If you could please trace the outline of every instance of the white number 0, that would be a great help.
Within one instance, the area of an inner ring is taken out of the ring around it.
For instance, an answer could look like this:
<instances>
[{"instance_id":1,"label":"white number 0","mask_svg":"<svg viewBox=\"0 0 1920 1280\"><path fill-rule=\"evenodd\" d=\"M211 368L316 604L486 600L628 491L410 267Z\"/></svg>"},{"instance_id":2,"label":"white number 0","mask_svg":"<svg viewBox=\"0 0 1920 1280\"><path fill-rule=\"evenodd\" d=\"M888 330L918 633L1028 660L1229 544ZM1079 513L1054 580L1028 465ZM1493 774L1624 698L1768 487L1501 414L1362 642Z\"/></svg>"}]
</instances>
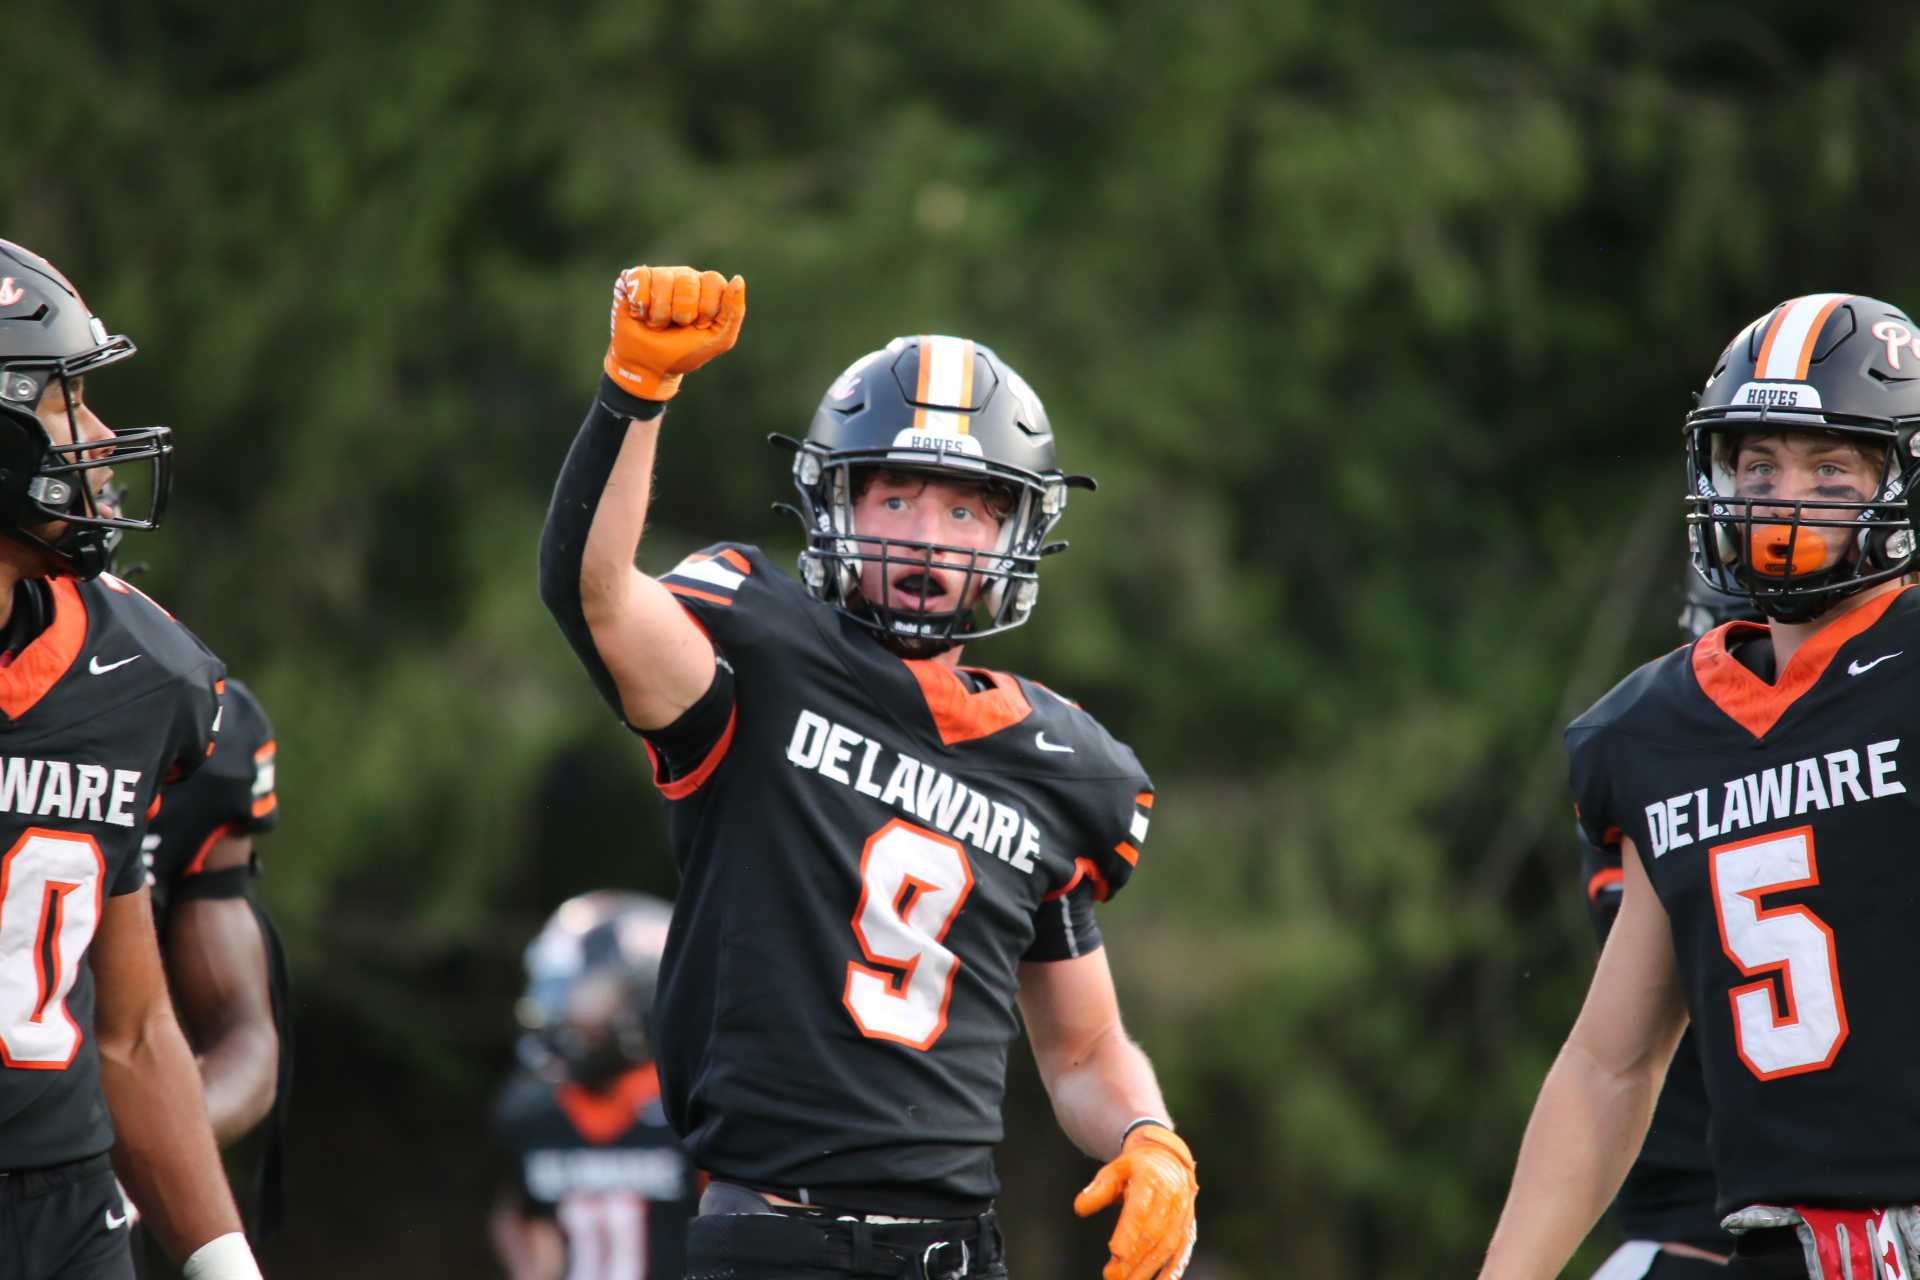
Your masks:
<instances>
[{"instance_id":1,"label":"white number 0","mask_svg":"<svg viewBox=\"0 0 1920 1280\"><path fill-rule=\"evenodd\" d=\"M967 854L958 842L895 818L866 841L861 864L863 891L851 924L865 958L885 971L849 961L844 1001L864 1036L890 1040L921 1050L929 1049L944 1031L959 958L941 943L974 885Z\"/></svg>"},{"instance_id":2,"label":"white number 0","mask_svg":"<svg viewBox=\"0 0 1920 1280\"><path fill-rule=\"evenodd\" d=\"M104 859L91 837L36 828L28 830L0 860L0 1059L8 1067L59 1070L69 1066L82 1041L82 1033L65 1004L100 918Z\"/></svg>"},{"instance_id":3,"label":"white number 0","mask_svg":"<svg viewBox=\"0 0 1920 1280\"><path fill-rule=\"evenodd\" d=\"M1832 930L1804 905L1761 910L1760 896L1819 884L1811 826L1713 848L1710 864L1723 948L1745 976L1760 980L1729 991L1740 1057L1761 1080L1823 1069L1831 1065L1848 1033ZM1772 972L1780 975L1785 1011L1777 1012Z\"/></svg>"}]
</instances>

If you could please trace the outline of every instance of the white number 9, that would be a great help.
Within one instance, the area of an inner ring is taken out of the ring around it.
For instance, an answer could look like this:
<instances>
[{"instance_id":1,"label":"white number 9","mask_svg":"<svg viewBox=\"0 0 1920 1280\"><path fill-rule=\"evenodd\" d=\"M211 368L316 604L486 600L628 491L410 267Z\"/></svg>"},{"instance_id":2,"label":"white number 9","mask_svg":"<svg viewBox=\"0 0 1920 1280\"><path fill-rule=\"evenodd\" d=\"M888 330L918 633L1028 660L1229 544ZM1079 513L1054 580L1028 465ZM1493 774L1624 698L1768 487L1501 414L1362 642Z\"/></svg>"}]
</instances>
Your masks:
<instances>
[{"instance_id":1,"label":"white number 9","mask_svg":"<svg viewBox=\"0 0 1920 1280\"><path fill-rule=\"evenodd\" d=\"M959 958L941 943L974 885L966 852L958 842L895 818L866 841L861 864L863 891L851 925L866 959L884 970L849 961L843 1002L866 1037L894 1041L922 1051L931 1047L944 1031Z\"/></svg>"}]
</instances>

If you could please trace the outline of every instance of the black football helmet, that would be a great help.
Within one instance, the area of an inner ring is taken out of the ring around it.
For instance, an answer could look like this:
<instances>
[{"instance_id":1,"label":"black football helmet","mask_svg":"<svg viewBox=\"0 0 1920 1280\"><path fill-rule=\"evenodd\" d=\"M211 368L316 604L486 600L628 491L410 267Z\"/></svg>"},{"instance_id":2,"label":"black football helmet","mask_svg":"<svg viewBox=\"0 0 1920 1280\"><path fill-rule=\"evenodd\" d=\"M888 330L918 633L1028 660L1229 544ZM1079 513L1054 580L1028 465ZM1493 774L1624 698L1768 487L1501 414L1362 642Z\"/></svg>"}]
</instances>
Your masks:
<instances>
[{"instance_id":1,"label":"black football helmet","mask_svg":"<svg viewBox=\"0 0 1920 1280\"><path fill-rule=\"evenodd\" d=\"M515 1010L525 1031L518 1054L526 1065L548 1076L569 1078L592 1089L602 1087L652 1058L648 1024L672 912L671 904L647 894L599 889L563 902L527 948L524 959L530 982Z\"/></svg>"},{"instance_id":2,"label":"black football helmet","mask_svg":"<svg viewBox=\"0 0 1920 1280\"><path fill-rule=\"evenodd\" d=\"M1067 545L1046 538L1065 509L1069 487L1095 488L1092 478L1061 473L1046 410L1025 380L988 347L960 337L923 335L902 337L853 364L827 389L803 443L775 439L798 449L793 468L808 545L799 560L805 589L913 658L931 656L961 643L1009 630L1027 621L1037 600L1039 559ZM1002 486L1013 500L993 549L979 550L854 534L853 509L865 472L885 469L956 482L981 482ZM858 588L862 564L878 563L889 582L900 565L933 565L978 575L973 606L945 612L899 608L864 599Z\"/></svg>"},{"instance_id":3,"label":"black football helmet","mask_svg":"<svg viewBox=\"0 0 1920 1280\"><path fill-rule=\"evenodd\" d=\"M107 569L119 532L154 530L163 520L171 479L169 428L157 427L116 432L110 440L80 441L72 381L135 354L135 345L125 336L110 336L63 275L47 261L15 244L0 239L0 534L50 554L62 570L87 579ZM150 460L151 488L145 518L133 518L101 504L89 473L97 468ZM69 443L56 443L36 410L50 387L57 382L65 400ZM50 540L33 531L63 521L65 529Z\"/></svg>"},{"instance_id":4,"label":"black football helmet","mask_svg":"<svg viewBox=\"0 0 1920 1280\"><path fill-rule=\"evenodd\" d=\"M1743 595L1766 616L1783 621L1810 621L1845 596L1913 570L1917 547L1909 493L1920 473L1915 430L1920 430L1920 325L1888 303L1860 295L1815 294L1786 301L1742 330L1721 355L1696 408L1687 418L1690 541L1694 569L1706 585L1724 593ZM1740 441L1750 435L1825 432L1851 440L1882 460L1876 488L1861 501L1738 498L1733 468ZM1825 566L1826 548L1837 540L1847 544L1838 562Z\"/></svg>"}]
</instances>

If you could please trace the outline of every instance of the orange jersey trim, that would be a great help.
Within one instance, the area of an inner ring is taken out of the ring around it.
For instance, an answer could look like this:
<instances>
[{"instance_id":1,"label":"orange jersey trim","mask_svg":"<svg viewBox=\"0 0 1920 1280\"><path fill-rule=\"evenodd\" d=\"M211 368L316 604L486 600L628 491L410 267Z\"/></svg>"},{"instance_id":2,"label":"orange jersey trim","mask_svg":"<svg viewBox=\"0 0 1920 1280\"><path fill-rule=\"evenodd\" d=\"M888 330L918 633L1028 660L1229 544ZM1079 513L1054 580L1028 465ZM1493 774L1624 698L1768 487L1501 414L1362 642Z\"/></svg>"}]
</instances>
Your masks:
<instances>
[{"instance_id":1,"label":"orange jersey trim","mask_svg":"<svg viewBox=\"0 0 1920 1280\"><path fill-rule=\"evenodd\" d=\"M734 602L728 598L700 590L671 583L662 583L669 591L678 595L695 598L715 604L725 606L731 606Z\"/></svg>"},{"instance_id":2,"label":"orange jersey trim","mask_svg":"<svg viewBox=\"0 0 1920 1280\"><path fill-rule=\"evenodd\" d=\"M996 687L980 694L972 691L956 670L934 660L903 660L918 682L945 746L984 737L1025 720L1033 710L1014 678L1003 673L967 668L990 679Z\"/></svg>"},{"instance_id":3,"label":"orange jersey trim","mask_svg":"<svg viewBox=\"0 0 1920 1280\"><path fill-rule=\"evenodd\" d=\"M1141 793L1136 796L1135 803L1141 807L1149 810L1153 809L1154 799L1153 793Z\"/></svg>"},{"instance_id":4,"label":"orange jersey trim","mask_svg":"<svg viewBox=\"0 0 1920 1280\"><path fill-rule=\"evenodd\" d=\"M671 782L661 782L660 777L660 762L651 744L642 741L653 767L655 785L668 800L679 800L693 794L709 777L718 766L730 747L737 721L737 705L730 713L729 720L721 736L699 767L684 778Z\"/></svg>"},{"instance_id":5,"label":"orange jersey trim","mask_svg":"<svg viewBox=\"0 0 1920 1280\"><path fill-rule=\"evenodd\" d=\"M636 1123L642 1110L660 1095L656 1064L649 1063L625 1073L605 1093L596 1093L568 1080L556 1088L555 1099L577 1131L592 1145L605 1146L615 1141Z\"/></svg>"},{"instance_id":6,"label":"orange jersey trim","mask_svg":"<svg viewBox=\"0 0 1920 1280\"><path fill-rule=\"evenodd\" d=\"M255 800L251 805L251 815L256 818L263 817L272 812L277 806L277 793L271 792L265 796Z\"/></svg>"},{"instance_id":7,"label":"orange jersey trim","mask_svg":"<svg viewBox=\"0 0 1920 1280\"><path fill-rule=\"evenodd\" d=\"M1886 594L1849 612L1815 634L1796 653L1771 686L1752 673L1727 651L1727 640L1735 629L1765 632L1759 623L1729 622L1709 632L1694 645L1690 663L1701 689L1720 709L1757 738L1763 738L1792 705L1821 678L1839 648L1877 623L1894 602L1911 587Z\"/></svg>"},{"instance_id":8,"label":"orange jersey trim","mask_svg":"<svg viewBox=\"0 0 1920 1280\"><path fill-rule=\"evenodd\" d=\"M1116 846L1115 851L1131 865L1137 865L1139 854L1137 849L1128 842L1123 841Z\"/></svg>"},{"instance_id":9,"label":"orange jersey trim","mask_svg":"<svg viewBox=\"0 0 1920 1280\"><path fill-rule=\"evenodd\" d=\"M1592 875L1587 884L1587 893L1590 899L1597 903L1601 893L1610 886L1623 884L1624 876L1623 870L1619 868L1605 868Z\"/></svg>"},{"instance_id":10,"label":"orange jersey trim","mask_svg":"<svg viewBox=\"0 0 1920 1280\"><path fill-rule=\"evenodd\" d=\"M204 864L214 846L225 836L243 834L242 828L235 824L222 824L214 829L205 839L194 857L181 873L183 875L196 875L204 873Z\"/></svg>"},{"instance_id":11,"label":"orange jersey trim","mask_svg":"<svg viewBox=\"0 0 1920 1280\"><path fill-rule=\"evenodd\" d=\"M88 626L87 610L75 580L63 577L51 580L56 615L47 629L21 652L10 665L0 671L0 710L16 720L40 701L76 661L84 645Z\"/></svg>"},{"instance_id":12,"label":"orange jersey trim","mask_svg":"<svg viewBox=\"0 0 1920 1280\"><path fill-rule=\"evenodd\" d=\"M730 548L720 552L718 557L725 560L741 573L745 575L752 575L752 565L745 557L735 550Z\"/></svg>"}]
</instances>

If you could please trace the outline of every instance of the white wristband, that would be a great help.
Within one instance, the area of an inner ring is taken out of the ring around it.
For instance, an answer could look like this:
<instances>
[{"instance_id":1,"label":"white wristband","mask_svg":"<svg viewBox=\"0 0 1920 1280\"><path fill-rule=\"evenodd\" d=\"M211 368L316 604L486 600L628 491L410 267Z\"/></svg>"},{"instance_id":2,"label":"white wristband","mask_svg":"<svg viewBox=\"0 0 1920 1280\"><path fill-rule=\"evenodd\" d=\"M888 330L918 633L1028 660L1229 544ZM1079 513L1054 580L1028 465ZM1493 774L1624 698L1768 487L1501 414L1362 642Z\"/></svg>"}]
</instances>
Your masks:
<instances>
[{"instance_id":1,"label":"white wristband","mask_svg":"<svg viewBox=\"0 0 1920 1280\"><path fill-rule=\"evenodd\" d=\"M208 1241L195 1251L182 1266L183 1280L262 1280L261 1273L244 1234L239 1232L231 1232Z\"/></svg>"}]
</instances>

